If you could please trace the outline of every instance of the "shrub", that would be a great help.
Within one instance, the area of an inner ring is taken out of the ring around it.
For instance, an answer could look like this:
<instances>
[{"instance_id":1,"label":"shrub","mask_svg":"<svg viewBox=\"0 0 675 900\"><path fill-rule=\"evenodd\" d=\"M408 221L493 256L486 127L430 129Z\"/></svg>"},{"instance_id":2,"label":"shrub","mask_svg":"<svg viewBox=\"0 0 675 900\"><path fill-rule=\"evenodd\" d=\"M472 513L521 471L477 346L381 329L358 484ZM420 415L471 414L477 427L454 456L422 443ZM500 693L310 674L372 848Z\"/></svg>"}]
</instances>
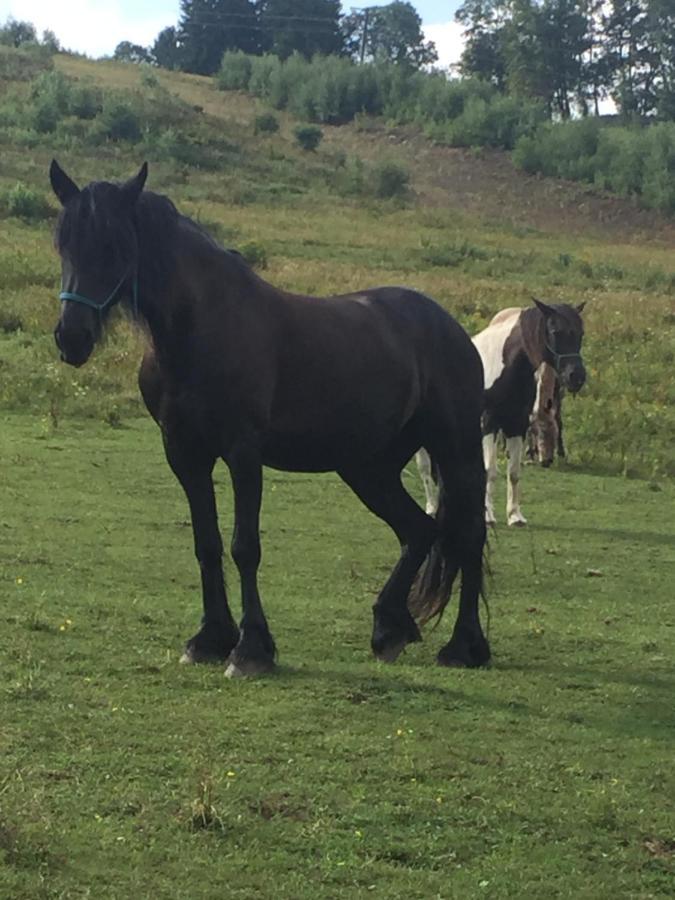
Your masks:
<instances>
[{"instance_id":1,"label":"shrub","mask_svg":"<svg viewBox=\"0 0 675 900\"><path fill-rule=\"evenodd\" d=\"M379 198L392 198L404 196L408 191L410 176L406 167L399 163L392 161L386 161L373 166L373 188L375 195Z\"/></svg>"},{"instance_id":2,"label":"shrub","mask_svg":"<svg viewBox=\"0 0 675 900\"><path fill-rule=\"evenodd\" d=\"M306 151L315 151L321 142L323 135L322 129L315 125L301 125L294 128L294 133L296 140L300 147Z\"/></svg>"},{"instance_id":3,"label":"shrub","mask_svg":"<svg viewBox=\"0 0 675 900\"><path fill-rule=\"evenodd\" d=\"M252 57L241 51L226 51L223 56L220 69L216 77L219 88L223 90L244 90L248 88L253 66Z\"/></svg>"},{"instance_id":4,"label":"shrub","mask_svg":"<svg viewBox=\"0 0 675 900\"><path fill-rule=\"evenodd\" d=\"M649 127L646 133L644 143L645 152L643 190L643 196L647 205L667 213L675 213L675 123L663 123Z\"/></svg>"},{"instance_id":5,"label":"shrub","mask_svg":"<svg viewBox=\"0 0 675 900\"><path fill-rule=\"evenodd\" d=\"M5 195L4 202L8 215L32 221L44 219L51 215L51 210L44 197L20 181Z\"/></svg>"},{"instance_id":6,"label":"shrub","mask_svg":"<svg viewBox=\"0 0 675 900\"><path fill-rule=\"evenodd\" d=\"M115 141L123 140L135 143L141 139L141 128L138 116L126 101L113 95L105 99L101 116L101 121L103 132L108 139Z\"/></svg>"},{"instance_id":7,"label":"shrub","mask_svg":"<svg viewBox=\"0 0 675 900\"><path fill-rule=\"evenodd\" d=\"M278 132L279 128L279 122L277 117L272 113L264 113L257 116L254 121L254 128L255 134L272 134Z\"/></svg>"},{"instance_id":8,"label":"shrub","mask_svg":"<svg viewBox=\"0 0 675 900\"><path fill-rule=\"evenodd\" d=\"M254 267L264 269L267 267L268 261L267 251L263 245L258 242L250 241L243 244L239 247L239 251L248 264Z\"/></svg>"},{"instance_id":9,"label":"shrub","mask_svg":"<svg viewBox=\"0 0 675 900\"><path fill-rule=\"evenodd\" d=\"M82 85L76 85L71 92L69 102L69 112L73 115L80 119L89 120L94 118L101 111L102 105L100 92L91 87Z\"/></svg>"},{"instance_id":10,"label":"shrub","mask_svg":"<svg viewBox=\"0 0 675 900\"><path fill-rule=\"evenodd\" d=\"M45 97L39 99L36 103L30 110L28 116L28 123L30 128L41 134L50 133L55 131L61 117L58 107L51 98Z\"/></svg>"},{"instance_id":11,"label":"shrub","mask_svg":"<svg viewBox=\"0 0 675 900\"><path fill-rule=\"evenodd\" d=\"M156 88L160 86L159 80L156 74L148 63L141 63L141 72L140 79L143 86L150 89Z\"/></svg>"},{"instance_id":12,"label":"shrub","mask_svg":"<svg viewBox=\"0 0 675 900\"><path fill-rule=\"evenodd\" d=\"M447 136L450 143L455 146L488 146L506 149L513 149L519 138L523 135L533 131L537 122L544 118L544 112L538 104L521 101L511 97L497 97L491 100L487 100L475 95L468 100L461 115L450 121L447 127Z\"/></svg>"}]
</instances>

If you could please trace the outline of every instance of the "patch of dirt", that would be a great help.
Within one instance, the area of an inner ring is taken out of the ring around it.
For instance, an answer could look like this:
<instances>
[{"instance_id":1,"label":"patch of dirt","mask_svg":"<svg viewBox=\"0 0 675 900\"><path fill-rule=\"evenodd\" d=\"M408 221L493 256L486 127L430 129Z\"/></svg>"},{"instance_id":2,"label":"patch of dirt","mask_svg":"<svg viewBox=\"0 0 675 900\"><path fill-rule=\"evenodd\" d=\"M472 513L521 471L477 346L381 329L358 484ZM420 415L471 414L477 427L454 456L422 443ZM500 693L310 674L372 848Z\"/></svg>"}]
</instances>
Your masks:
<instances>
[{"instance_id":1,"label":"patch of dirt","mask_svg":"<svg viewBox=\"0 0 675 900\"><path fill-rule=\"evenodd\" d=\"M513 227L530 228L556 233L581 231L595 232L606 239L610 235L618 240L652 240L675 243L675 223L656 212L640 208L634 203L597 190L586 184L528 174L516 168L507 152L488 149L475 150L440 146L408 128L387 128L374 125L367 131L358 131L351 126L325 128L325 145L344 149L370 160L381 159L384 153L400 160L410 168L413 186L421 203L429 207L454 209Z\"/></svg>"}]
</instances>

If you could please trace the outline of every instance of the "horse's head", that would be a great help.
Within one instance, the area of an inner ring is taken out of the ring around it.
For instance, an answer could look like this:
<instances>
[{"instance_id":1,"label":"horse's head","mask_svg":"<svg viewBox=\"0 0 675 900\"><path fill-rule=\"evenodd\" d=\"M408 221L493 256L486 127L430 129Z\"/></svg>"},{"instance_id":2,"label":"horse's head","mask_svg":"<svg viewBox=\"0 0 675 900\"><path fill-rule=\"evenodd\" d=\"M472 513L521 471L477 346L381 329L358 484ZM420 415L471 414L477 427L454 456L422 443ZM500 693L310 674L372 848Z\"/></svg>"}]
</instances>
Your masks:
<instances>
[{"instance_id":1,"label":"horse's head","mask_svg":"<svg viewBox=\"0 0 675 900\"><path fill-rule=\"evenodd\" d=\"M539 300L533 300L544 317L544 338L543 357L556 371L563 387L574 394L580 390L586 379L586 373L581 354L581 348L584 332L583 322L581 316L585 303L581 303L576 307L565 304L548 305Z\"/></svg>"},{"instance_id":2,"label":"horse's head","mask_svg":"<svg viewBox=\"0 0 675 900\"><path fill-rule=\"evenodd\" d=\"M54 335L63 361L78 367L86 362L102 333L105 321L112 307L122 299L135 297L137 288L138 245L134 219L136 206L147 176L147 164L143 165L135 177L120 185L103 182L95 182L80 190L54 159L50 168L51 185L63 208L56 227L55 244L61 258L62 268L61 314Z\"/></svg>"}]
</instances>

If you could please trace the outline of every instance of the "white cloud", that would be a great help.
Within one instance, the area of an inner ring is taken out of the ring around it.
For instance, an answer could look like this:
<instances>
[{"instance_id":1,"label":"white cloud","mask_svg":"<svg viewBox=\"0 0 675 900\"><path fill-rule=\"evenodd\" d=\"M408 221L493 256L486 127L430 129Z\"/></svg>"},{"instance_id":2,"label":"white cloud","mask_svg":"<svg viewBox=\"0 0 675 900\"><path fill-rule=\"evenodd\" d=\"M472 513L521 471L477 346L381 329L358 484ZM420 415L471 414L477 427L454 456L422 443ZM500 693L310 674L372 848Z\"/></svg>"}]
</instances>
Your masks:
<instances>
[{"instance_id":1,"label":"white cloud","mask_svg":"<svg viewBox=\"0 0 675 900\"><path fill-rule=\"evenodd\" d=\"M422 26L425 38L434 42L438 53L438 65L445 68L458 62L464 48L464 42L462 34L463 28L459 23L452 21Z\"/></svg>"},{"instance_id":2,"label":"white cloud","mask_svg":"<svg viewBox=\"0 0 675 900\"><path fill-rule=\"evenodd\" d=\"M161 29L176 22L171 20L171 15L143 14L141 3L137 15L132 18L124 12L120 3L108 0L104 3L99 0L67 0L60 2L52 0L0 0L0 22L4 22L8 17L32 22L40 33L45 29L51 29L65 48L85 53L91 56L111 55L116 45L124 39L145 46L151 44Z\"/></svg>"}]
</instances>

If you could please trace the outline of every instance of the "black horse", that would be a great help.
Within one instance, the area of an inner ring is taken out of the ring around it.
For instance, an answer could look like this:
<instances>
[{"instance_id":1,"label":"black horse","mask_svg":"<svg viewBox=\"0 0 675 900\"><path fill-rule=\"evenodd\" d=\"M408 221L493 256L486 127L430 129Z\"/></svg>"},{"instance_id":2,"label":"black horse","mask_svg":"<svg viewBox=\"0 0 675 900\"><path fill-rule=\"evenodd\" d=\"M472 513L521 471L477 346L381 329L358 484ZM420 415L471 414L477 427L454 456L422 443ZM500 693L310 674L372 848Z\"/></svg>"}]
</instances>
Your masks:
<instances>
[{"instance_id":1,"label":"black horse","mask_svg":"<svg viewBox=\"0 0 675 900\"><path fill-rule=\"evenodd\" d=\"M462 571L459 610L452 637L438 654L441 665L480 666L491 656L479 619L478 603L482 582L485 476L481 451L482 369L479 356L463 329L430 298L393 286L322 299L283 292L260 279L237 252L224 250L196 223L179 213L168 198L144 190L148 165L125 184L95 182L80 190L54 160L50 169L51 184L63 207L54 238L62 263L62 311L54 335L63 360L77 367L87 362L114 304L121 303L150 336L138 381L146 406L161 428L167 460L187 495L202 583L204 612L200 630L188 641L183 659L189 663L229 659L229 675L252 674L273 669L276 650L257 589L257 571L261 556L259 525L263 465L291 471L336 471L369 509L391 526L401 545L401 556L375 603L372 647L376 657L392 662L407 643L421 639L414 615L422 622L446 606L455 576ZM227 463L233 484L235 515L231 552L240 575L243 615L239 628L230 613L222 573L222 546L211 474L219 456ZM403 488L400 477L403 466L422 444L432 452L441 477L441 499L437 520L426 515Z\"/></svg>"}]
</instances>

